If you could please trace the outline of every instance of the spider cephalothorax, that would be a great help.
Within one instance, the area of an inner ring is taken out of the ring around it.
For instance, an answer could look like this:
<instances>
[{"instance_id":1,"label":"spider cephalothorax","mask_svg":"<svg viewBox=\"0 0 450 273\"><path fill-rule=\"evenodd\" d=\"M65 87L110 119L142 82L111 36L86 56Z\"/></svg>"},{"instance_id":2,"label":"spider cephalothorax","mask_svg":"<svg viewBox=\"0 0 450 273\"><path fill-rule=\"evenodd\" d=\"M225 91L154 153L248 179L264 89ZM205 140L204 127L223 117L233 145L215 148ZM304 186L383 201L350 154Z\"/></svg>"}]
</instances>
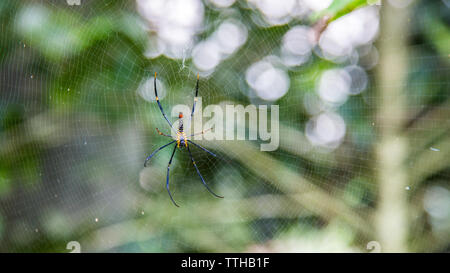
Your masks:
<instances>
[{"instance_id":1,"label":"spider cephalothorax","mask_svg":"<svg viewBox=\"0 0 450 273\"><path fill-rule=\"evenodd\" d=\"M145 161L144 166L146 166L148 161L159 151L168 146L175 143L174 148L169 161L167 170L166 187L170 198L174 205L178 207L176 203L173 198L169 188L169 180L170 166L177 148L185 148L187 149L192 162L203 184L210 193L217 197L224 198L216 194L209 188L205 182L203 177L200 172L191 153L189 143L199 148L215 157L216 155L202 146L191 141L189 138L196 135L203 134L208 130L204 130L197 134L193 134L188 137L184 131L183 117L183 113L180 112L178 117L179 123L177 131L176 139L162 146L153 152ZM156 71L155 73L154 82L155 98L162 114L165 119L173 130L173 124L169 120L164 112L164 111L158 97L156 85ZM197 100L199 84L199 74L197 74L196 90L195 93L194 101L190 118L192 121ZM157 128L156 129L158 133L163 136L172 138L171 136L163 133Z\"/></svg>"}]
</instances>

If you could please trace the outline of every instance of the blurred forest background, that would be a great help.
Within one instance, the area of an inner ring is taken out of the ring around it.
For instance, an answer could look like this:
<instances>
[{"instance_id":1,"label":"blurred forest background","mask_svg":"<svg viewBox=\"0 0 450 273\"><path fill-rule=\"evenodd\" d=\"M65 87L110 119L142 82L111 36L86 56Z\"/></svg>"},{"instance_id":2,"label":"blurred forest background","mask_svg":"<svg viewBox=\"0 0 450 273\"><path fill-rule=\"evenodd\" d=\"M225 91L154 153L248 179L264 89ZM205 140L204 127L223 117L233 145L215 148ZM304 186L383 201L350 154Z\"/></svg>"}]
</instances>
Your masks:
<instances>
[{"instance_id":1,"label":"blurred forest background","mask_svg":"<svg viewBox=\"0 0 450 273\"><path fill-rule=\"evenodd\" d=\"M450 0L398 0L379 1L347 0L253 0L245 1L223 0L52 0L30 1L0 1L0 252L70 252L66 247L70 241L80 242L82 252L241 252L252 251L275 252L392 252L441 252L450 250L450 72ZM173 206L165 190L165 175L171 149L163 150L144 168L144 159L154 150L168 141L153 128L169 131L153 97L153 72L157 72L161 102L169 115L174 104L192 104L196 75L200 72L200 93L204 104L280 105L280 148L272 152L260 152L258 141L199 141L219 155L220 160L195 149L194 156L207 183L225 199L214 198L203 187L185 152L177 152L171 171L171 187L180 208Z\"/></svg>"}]
</instances>

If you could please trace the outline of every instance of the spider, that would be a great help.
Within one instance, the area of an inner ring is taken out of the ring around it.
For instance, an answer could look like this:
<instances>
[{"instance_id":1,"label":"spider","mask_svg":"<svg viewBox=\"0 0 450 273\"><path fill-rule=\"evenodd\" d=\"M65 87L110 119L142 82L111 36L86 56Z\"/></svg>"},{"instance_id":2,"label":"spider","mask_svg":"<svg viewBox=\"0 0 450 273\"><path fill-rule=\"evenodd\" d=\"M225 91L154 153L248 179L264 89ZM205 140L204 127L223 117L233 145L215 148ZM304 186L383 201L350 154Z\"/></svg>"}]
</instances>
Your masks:
<instances>
[{"instance_id":1,"label":"spider","mask_svg":"<svg viewBox=\"0 0 450 273\"><path fill-rule=\"evenodd\" d=\"M217 155L198 144L195 143L188 138L196 135L203 134L209 130L203 130L202 132L188 136L185 134L183 126L183 113L180 112L178 117L179 123L176 140L174 140L160 147L151 153L146 159L144 163L144 167L146 167L148 162L156 153L165 148L173 144L173 151L170 158L167 169L166 186L169 196L172 202L175 206L179 207L177 203L174 200L170 191L169 184L169 179L170 167L177 148L181 150L181 149L186 148L188 152L193 165L203 184L210 193L216 197L221 198L224 197L216 194L209 188L199 170L192 155L190 148L190 144L197 147L215 157L217 157ZM173 126L167 117L159 100L157 92L156 83L156 77L157 73L155 72L154 82L154 86L155 96L157 102L160 110L164 118L173 130ZM197 74L197 80L196 84L194 101L190 117L191 121L193 117L198 95L199 83L199 74ZM156 130L159 135L166 137L172 138L172 136L162 133L157 127Z\"/></svg>"}]
</instances>

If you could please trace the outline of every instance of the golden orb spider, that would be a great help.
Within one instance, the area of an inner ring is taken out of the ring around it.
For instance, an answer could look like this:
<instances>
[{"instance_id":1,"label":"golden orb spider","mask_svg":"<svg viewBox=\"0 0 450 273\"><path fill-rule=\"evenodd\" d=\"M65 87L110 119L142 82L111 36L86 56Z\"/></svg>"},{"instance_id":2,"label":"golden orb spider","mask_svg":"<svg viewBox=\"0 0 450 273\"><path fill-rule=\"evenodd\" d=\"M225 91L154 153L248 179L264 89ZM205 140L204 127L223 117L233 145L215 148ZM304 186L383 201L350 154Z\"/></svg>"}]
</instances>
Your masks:
<instances>
[{"instance_id":1,"label":"golden orb spider","mask_svg":"<svg viewBox=\"0 0 450 273\"><path fill-rule=\"evenodd\" d=\"M196 135L203 134L209 130L204 130L200 133L189 135L188 137L184 131L183 122L183 115L180 111L178 118L179 118L179 124L177 132L177 136L176 140L174 140L160 147L147 157L144 163L144 167L146 167L148 162L156 153L174 143L174 148L169 161L167 169L166 186L169 196L171 200L175 206L179 207L177 203L174 200L170 191L169 184L169 179L170 167L177 148L181 149L185 147L188 151L191 160L203 184L210 193L219 198L224 198L216 194L209 188L199 170L197 166L190 150L190 146L188 143L193 145L199 148L215 157L217 157L215 154L198 144L192 142L189 138ZM155 97L157 102L160 110L163 116L171 128L173 130L173 126L167 117L159 100L157 92L156 83L156 71L155 73L154 81L154 85ZM197 100L198 95L199 83L199 74L197 74L197 78L194 101L190 118L192 121ZM172 138L172 136L163 133L156 127L157 133L163 136Z\"/></svg>"}]
</instances>

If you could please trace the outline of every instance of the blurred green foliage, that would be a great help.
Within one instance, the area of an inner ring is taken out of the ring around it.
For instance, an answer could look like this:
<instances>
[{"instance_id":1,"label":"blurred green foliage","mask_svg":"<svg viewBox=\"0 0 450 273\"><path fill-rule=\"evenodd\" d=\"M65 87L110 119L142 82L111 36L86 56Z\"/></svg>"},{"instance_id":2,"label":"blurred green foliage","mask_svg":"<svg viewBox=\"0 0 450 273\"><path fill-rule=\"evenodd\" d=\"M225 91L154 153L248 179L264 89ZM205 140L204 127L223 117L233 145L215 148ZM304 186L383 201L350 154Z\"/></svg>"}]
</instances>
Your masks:
<instances>
[{"instance_id":1,"label":"blurred green foliage","mask_svg":"<svg viewBox=\"0 0 450 273\"><path fill-rule=\"evenodd\" d=\"M227 161L199 157L199 165L207 181L227 197L224 201L211 198L204 190L185 155L178 153L173 174L177 197L182 201L182 209L172 207L164 190L165 170L169 151L163 151L150 168L142 169L144 157L166 141L157 136L154 127L163 127L164 123L156 106L140 98L136 91L143 81L157 71L168 91L166 102L177 104L192 100L195 81L192 61L172 59L162 56L152 59L144 57L149 33L140 27L142 20L135 10L135 1L87 1L80 6L69 6L63 1L0 1L0 252L69 252L64 248L69 241L78 240L86 251L143 251L147 252L184 251L295 251L297 246L319 251L365 251L366 244L375 237L370 223L377 199L372 153L377 139L374 125L376 77L372 71L368 71L372 84L362 95L352 97L338 110L346 121L347 135L344 143L332 153L322 153L320 149L304 152L301 147L309 146L302 132L309 117L303 106L304 94L313 93L322 72L340 65L314 55L308 63L289 71L291 84L288 93L279 100L281 128L285 133L277 152L264 154L248 143L210 143ZM427 185L448 186L449 171L449 56L450 50L449 11L441 1L419 1L415 9L411 33L403 33L410 38L409 106L411 125L404 132L411 140L411 156L406 163L417 178L409 196L412 216L410 246L411 251L436 251L449 250L449 230L434 231L421 204ZM248 9L246 2L237 1L231 14L205 5L206 26L199 39L207 37L221 21L230 17L239 19L249 30L247 43L236 53L219 65L213 74L200 84L204 105L229 101L246 105L252 103L245 93L245 70L252 63L278 50L282 37L293 25L262 27L250 20L254 10ZM298 24L313 24L327 14L331 22L364 5L366 1L336 1L327 9ZM20 20L28 12L35 14L32 23ZM431 146L440 147L441 153L423 152ZM183 61L188 68L182 69Z\"/></svg>"}]
</instances>

